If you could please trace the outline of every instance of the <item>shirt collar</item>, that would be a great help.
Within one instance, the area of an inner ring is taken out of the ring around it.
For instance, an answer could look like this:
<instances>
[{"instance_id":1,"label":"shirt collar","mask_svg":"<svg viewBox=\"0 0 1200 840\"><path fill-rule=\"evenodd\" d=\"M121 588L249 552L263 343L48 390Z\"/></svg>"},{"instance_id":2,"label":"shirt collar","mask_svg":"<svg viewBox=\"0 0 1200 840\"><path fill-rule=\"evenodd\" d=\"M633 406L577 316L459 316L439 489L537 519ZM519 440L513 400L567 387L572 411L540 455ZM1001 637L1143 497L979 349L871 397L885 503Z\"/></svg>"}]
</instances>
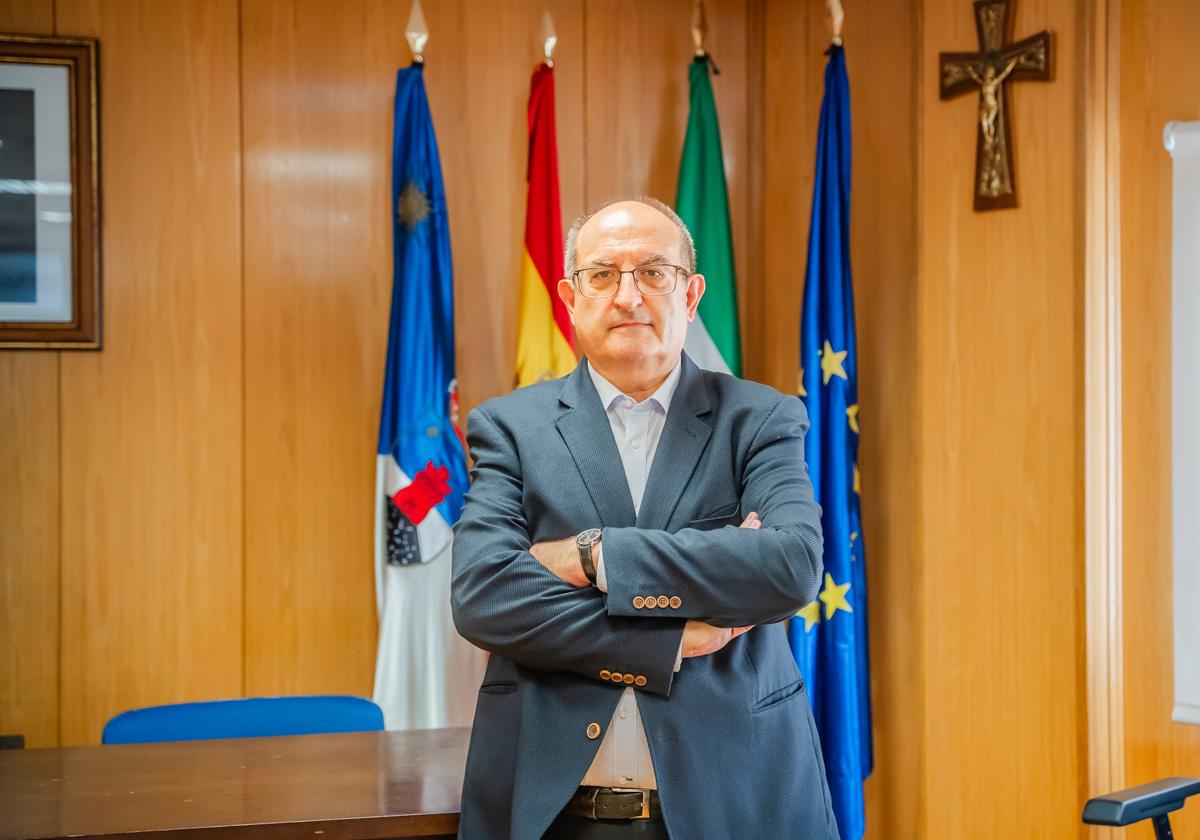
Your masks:
<instances>
[{"instance_id":1,"label":"shirt collar","mask_svg":"<svg viewBox=\"0 0 1200 840\"><path fill-rule=\"evenodd\" d=\"M663 382L647 400L654 400L665 414L668 410L681 376L681 358ZM628 397L602 375L589 363L588 370L601 401L606 411L612 408L615 401L622 397Z\"/></svg>"}]
</instances>

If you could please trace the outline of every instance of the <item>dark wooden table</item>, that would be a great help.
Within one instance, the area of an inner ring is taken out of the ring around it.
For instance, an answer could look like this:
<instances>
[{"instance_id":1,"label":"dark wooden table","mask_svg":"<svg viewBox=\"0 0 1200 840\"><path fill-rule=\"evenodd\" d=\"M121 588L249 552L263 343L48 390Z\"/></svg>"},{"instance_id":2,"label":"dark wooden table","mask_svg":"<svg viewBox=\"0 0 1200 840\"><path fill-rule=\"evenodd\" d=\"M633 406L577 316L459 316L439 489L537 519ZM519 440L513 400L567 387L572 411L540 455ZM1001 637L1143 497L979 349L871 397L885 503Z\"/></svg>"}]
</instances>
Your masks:
<instances>
[{"instance_id":1,"label":"dark wooden table","mask_svg":"<svg viewBox=\"0 0 1200 840\"><path fill-rule=\"evenodd\" d=\"M122 838L136 833L139 840L179 840L306 837L312 840L340 840L344 838L444 837L456 834L469 728L418 731L354 733L116 746L0 751L0 838Z\"/></svg>"}]
</instances>

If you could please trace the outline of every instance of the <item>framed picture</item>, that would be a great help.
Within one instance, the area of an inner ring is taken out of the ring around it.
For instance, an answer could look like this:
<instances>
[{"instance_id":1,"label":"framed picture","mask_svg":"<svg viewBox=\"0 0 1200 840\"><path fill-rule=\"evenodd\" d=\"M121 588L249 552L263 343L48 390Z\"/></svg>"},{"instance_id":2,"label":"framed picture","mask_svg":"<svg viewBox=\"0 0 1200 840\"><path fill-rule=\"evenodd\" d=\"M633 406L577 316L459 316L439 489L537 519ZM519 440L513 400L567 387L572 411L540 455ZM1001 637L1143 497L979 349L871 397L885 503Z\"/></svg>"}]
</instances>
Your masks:
<instances>
[{"instance_id":1,"label":"framed picture","mask_svg":"<svg viewBox=\"0 0 1200 840\"><path fill-rule=\"evenodd\" d=\"M96 39L0 35L0 349L23 348L95 349L101 347L101 290L98 113L98 47Z\"/></svg>"}]
</instances>

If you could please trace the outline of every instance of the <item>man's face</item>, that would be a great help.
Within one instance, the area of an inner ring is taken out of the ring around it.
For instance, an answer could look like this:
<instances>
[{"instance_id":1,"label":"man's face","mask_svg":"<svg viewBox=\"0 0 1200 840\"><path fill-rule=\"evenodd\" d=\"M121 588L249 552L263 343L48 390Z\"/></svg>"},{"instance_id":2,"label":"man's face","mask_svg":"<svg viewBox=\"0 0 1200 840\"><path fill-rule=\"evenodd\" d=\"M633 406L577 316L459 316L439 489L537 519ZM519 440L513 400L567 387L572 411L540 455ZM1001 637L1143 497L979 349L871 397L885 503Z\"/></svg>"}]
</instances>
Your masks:
<instances>
[{"instance_id":1,"label":"man's face","mask_svg":"<svg viewBox=\"0 0 1200 840\"><path fill-rule=\"evenodd\" d=\"M559 282L559 294L569 311L579 348L599 370L645 376L669 372L678 360L684 344L688 323L693 319L705 286L703 276L680 271L677 286L670 294L645 296L638 291L632 274L624 274L614 298L588 298L581 294L569 278ZM646 264L684 265L680 232L666 216L648 205L632 201L613 204L596 213L580 230L576 244L576 268L613 267L627 271Z\"/></svg>"}]
</instances>

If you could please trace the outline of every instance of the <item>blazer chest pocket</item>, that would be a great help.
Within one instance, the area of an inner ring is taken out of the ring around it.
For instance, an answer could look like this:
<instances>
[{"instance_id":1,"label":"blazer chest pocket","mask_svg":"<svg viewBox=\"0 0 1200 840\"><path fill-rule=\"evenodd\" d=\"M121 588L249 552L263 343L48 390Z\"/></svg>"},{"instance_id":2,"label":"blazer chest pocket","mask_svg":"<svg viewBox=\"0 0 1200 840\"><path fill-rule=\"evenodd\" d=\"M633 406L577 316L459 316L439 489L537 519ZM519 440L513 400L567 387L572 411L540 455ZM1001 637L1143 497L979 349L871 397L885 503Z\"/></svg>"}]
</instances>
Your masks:
<instances>
[{"instance_id":1,"label":"blazer chest pocket","mask_svg":"<svg viewBox=\"0 0 1200 840\"><path fill-rule=\"evenodd\" d=\"M480 692L486 694L508 694L516 692L518 687L516 682L498 681L496 682L484 682L479 689Z\"/></svg>"},{"instance_id":2,"label":"blazer chest pocket","mask_svg":"<svg viewBox=\"0 0 1200 840\"><path fill-rule=\"evenodd\" d=\"M735 499L726 502L710 509L710 512L691 520L688 527L701 530L707 530L716 529L729 524L739 524L739 501Z\"/></svg>"}]
</instances>

